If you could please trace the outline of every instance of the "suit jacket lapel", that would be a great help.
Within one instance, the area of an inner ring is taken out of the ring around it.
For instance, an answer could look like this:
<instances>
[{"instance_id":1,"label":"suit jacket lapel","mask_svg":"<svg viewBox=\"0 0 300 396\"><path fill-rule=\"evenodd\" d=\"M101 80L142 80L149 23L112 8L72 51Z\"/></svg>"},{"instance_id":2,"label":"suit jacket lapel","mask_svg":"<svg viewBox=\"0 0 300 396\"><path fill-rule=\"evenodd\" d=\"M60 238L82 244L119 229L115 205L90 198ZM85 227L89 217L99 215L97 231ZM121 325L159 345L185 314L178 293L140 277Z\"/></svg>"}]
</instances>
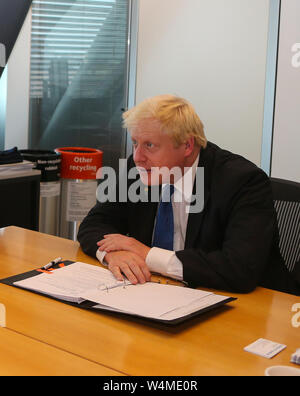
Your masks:
<instances>
[{"instance_id":1,"label":"suit jacket lapel","mask_svg":"<svg viewBox=\"0 0 300 396\"><path fill-rule=\"evenodd\" d=\"M203 208L201 212L195 213L189 213L186 235L185 244L185 249L192 248L200 233L203 222L203 220L209 200L210 196L210 183L211 179L210 152L209 146L205 149L201 149L198 167L204 167L204 196ZM193 190L193 195L198 196L203 193L203 191L196 191L196 178L195 180Z\"/></svg>"},{"instance_id":2,"label":"suit jacket lapel","mask_svg":"<svg viewBox=\"0 0 300 396\"><path fill-rule=\"evenodd\" d=\"M141 203L140 206L141 211L140 209L138 216L141 216L139 220L143 220L138 222L140 226L142 225L139 230L139 236L138 238L140 241L148 246L151 246L152 242L152 237L154 225L155 218L158 204L156 203L148 203L147 206L143 206L146 204Z\"/></svg>"},{"instance_id":3,"label":"suit jacket lapel","mask_svg":"<svg viewBox=\"0 0 300 396\"><path fill-rule=\"evenodd\" d=\"M135 213L136 217L136 222L138 233L137 239L148 246L151 246L152 242L152 237L155 219L157 211L158 202L151 202L151 193L152 189L157 187L149 187L147 190L147 196L148 202L138 202L138 209ZM161 187L157 186L158 190L160 191ZM158 194L159 197L159 191Z\"/></svg>"}]
</instances>

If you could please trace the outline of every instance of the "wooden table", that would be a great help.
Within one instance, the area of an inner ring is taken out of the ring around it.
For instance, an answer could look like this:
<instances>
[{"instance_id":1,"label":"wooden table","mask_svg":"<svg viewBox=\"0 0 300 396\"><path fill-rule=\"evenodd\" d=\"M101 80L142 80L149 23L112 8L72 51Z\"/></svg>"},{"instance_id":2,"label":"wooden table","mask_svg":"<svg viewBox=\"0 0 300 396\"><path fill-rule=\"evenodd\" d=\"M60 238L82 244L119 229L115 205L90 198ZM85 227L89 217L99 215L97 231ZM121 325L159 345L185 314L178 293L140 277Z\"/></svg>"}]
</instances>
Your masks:
<instances>
[{"instance_id":1,"label":"wooden table","mask_svg":"<svg viewBox=\"0 0 300 396\"><path fill-rule=\"evenodd\" d=\"M38 341L6 328L0 328L0 376L45 376L49 374L59 376L113 376L120 375L120 373L98 364L92 362L68 352L66 352L42 342Z\"/></svg>"},{"instance_id":2,"label":"wooden table","mask_svg":"<svg viewBox=\"0 0 300 396\"><path fill-rule=\"evenodd\" d=\"M294 314L291 310L293 305L300 302L300 298L295 296L260 288L249 294L218 293L239 298L225 307L200 316L178 327L168 328L107 313L89 311L74 307L31 292L0 284L0 303L5 305L7 313L6 321L7 328L109 368L128 375L264 375L265 368L272 365L294 365L289 363L291 354L300 346L300 328L293 327L291 321ZM72 241L14 227L9 227L0 230L0 279L37 268L58 255L66 259L100 265L97 261L83 254L78 243ZM264 338L287 345L286 349L270 360L246 352L242 349L259 338Z\"/></svg>"}]
</instances>

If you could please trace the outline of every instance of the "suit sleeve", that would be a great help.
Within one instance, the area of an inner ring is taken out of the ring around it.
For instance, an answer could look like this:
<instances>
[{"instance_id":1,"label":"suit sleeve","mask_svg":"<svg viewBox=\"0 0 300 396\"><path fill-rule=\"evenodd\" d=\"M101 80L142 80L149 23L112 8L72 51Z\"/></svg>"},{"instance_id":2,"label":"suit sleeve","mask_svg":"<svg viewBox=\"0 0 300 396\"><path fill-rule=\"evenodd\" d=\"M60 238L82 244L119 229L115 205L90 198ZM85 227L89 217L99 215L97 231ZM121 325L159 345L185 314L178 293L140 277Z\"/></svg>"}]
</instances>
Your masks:
<instances>
[{"instance_id":1,"label":"suit sleeve","mask_svg":"<svg viewBox=\"0 0 300 396\"><path fill-rule=\"evenodd\" d=\"M218 249L208 251L201 247L197 247L176 252L183 265L183 278L190 286L195 287L199 286L244 293L252 291L258 285L266 266L269 257L275 230L276 220L269 179L262 171L257 170L246 176L246 181L240 181L235 188L229 184L226 191L232 191L230 199L218 208L219 215L226 218L222 243Z\"/></svg>"},{"instance_id":2,"label":"suit sleeve","mask_svg":"<svg viewBox=\"0 0 300 396\"><path fill-rule=\"evenodd\" d=\"M81 224L79 228L78 236L77 237L83 251L90 256L96 257L96 253L98 249L97 242L103 239L104 235L112 233L127 234L127 219L125 215L126 211L122 204L117 202L115 203L108 202L103 204L98 202L91 210Z\"/></svg>"},{"instance_id":3,"label":"suit sleeve","mask_svg":"<svg viewBox=\"0 0 300 396\"><path fill-rule=\"evenodd\" d=\"M103 239L104 235L112 233L126 234L128 226L126 202L119 202L119 190L120 186L119 183L112 188L112 195L110 195L104 203L97 202L84 219L80 225L77 237L83 251L90 256L96 257L96 253L98 249L97 242ZM123 177L127 177L124 173Z\"/></svg>"}]
</instances>

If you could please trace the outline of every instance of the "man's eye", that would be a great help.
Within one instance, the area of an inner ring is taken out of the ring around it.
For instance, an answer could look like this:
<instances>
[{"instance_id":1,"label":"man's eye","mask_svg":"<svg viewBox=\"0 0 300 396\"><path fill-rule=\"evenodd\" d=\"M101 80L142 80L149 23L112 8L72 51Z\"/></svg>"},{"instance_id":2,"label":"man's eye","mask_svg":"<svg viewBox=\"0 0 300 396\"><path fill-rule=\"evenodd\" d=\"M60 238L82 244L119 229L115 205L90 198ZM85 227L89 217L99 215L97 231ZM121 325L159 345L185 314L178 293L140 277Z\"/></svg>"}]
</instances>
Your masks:
<instances>
[{"instance_id":1,"label":"man's eye","mask_svg":"<svg viewBox=\"0 0 300 396\"><path fill-rule=\"evenodd\" d=\"M149 142L147 143L146 144L147 148L153 148L154 146L154 144Z\"/></svg>"}]
</instances>

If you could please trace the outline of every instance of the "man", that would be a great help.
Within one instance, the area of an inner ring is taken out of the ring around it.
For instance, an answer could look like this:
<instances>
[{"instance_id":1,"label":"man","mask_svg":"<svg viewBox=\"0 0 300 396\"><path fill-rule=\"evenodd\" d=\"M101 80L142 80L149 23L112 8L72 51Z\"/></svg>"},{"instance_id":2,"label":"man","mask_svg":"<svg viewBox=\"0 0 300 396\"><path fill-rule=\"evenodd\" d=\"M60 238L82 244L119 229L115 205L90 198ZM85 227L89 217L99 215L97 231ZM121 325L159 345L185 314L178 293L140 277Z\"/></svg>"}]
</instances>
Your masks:
<instances>
[{"instance_id":1,"label":"man","mask_svg":"<svg viewBox=\"0 0 300 396\"><path fill-rule=\"evenodd\" d=\"M133 155L128 160L128 172L136 166L149 201L131 202L129 194L126 202L98 202L81 224L78 235L83 251L105 263L118 280L122 280L124 275L133 283L143 283L150 280L152 271L184 281L191 287L204 287L237 292L250 292L258 285L289 292L294 287L279 252L276 219L269 179L263 171L242 157L221 149L206 140L202 123L190 103L183 99L170 95L162 95L146 100L124 114L124 125L130 132L133 145ZM162 196L167 189L172 202L151 202L152 193L158 186ZM194 210L192 197L204 202L199 210ZM128 192L133 184L134 180L128 180Z\"/></svg>"}]
</instances>

